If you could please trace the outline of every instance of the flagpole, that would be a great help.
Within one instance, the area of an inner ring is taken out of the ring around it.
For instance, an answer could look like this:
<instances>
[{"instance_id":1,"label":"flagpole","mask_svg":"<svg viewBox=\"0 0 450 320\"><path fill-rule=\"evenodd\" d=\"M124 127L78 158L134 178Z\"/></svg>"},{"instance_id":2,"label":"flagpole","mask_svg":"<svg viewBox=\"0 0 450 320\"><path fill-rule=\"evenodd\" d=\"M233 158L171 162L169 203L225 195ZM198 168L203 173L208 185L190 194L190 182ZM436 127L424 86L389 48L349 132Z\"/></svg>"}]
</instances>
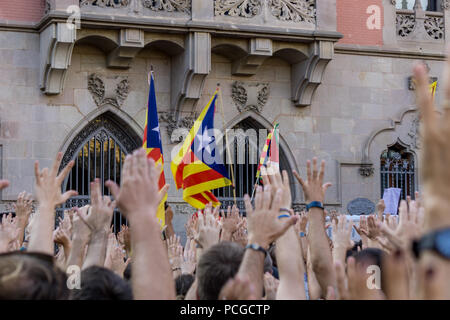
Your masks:
<instances>
[{"instance_id":1,"label":"flagpole","mask_svg":"<svg viewBox=\"0 0 450 320\"><path fill-rule=\"evenodd\" d=\"M228 140L227 130L225 127L225 119L223 105L220 83L217 84L217 85L219 93L219 102L222 115L223 129L224 127L225 133L225 144L228 160L231 166L231 171L232 185L233 191L234 203L237 207L236 194L235 182L234 173L234 168L233 163L231 160L231 154L229 149Z\"/></svg>"}]
</instances>

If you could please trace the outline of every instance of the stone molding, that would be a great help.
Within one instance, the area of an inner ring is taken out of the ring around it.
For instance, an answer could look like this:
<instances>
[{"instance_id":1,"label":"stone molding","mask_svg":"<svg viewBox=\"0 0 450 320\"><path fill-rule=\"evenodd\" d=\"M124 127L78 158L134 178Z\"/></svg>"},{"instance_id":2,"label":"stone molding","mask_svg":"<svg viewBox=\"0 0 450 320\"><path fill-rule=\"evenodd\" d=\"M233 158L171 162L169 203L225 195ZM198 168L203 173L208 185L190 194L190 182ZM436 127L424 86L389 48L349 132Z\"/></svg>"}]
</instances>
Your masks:
<instances>
[{"instance_id":1,"label":"stone molding","mask_svg":"<svg viewBox=\"0 0 450 320\"><path fill-rule=\"evenodd\" d=\"M127 77L114 77L110 78L102 77L100 75L93 73L88 78L88 89L92 96L97 106L100 107L109 104L115 107L120 108L127 97L129 93L130 89L129 81Z\"/></svg>"},{"instance_id":2,"label":"stone molding","mask_svg":"<svg viewBox=\"0 0 450 320\"><path fill-rule=\"evenodd\" d=\"M67 70L70 65L72 53L76 37L76 28L72 25L64 23L52 23L40 33L40 88L44 93L50 95L62 93Z\"/></svg>"},{"instance_id":3,"label":"stone molding","mask_svg":"<svg viewBox=\"0 0 450 320\"><path fill-rule=\"evenodd\" d=\"M234 81L232 85L232 98L239 112L249 111L253 111L261 113L263 108L267 102L270 92L270 84L266 82L253 83L247 82L238 81Z\"/></svg>"}]
</instances>

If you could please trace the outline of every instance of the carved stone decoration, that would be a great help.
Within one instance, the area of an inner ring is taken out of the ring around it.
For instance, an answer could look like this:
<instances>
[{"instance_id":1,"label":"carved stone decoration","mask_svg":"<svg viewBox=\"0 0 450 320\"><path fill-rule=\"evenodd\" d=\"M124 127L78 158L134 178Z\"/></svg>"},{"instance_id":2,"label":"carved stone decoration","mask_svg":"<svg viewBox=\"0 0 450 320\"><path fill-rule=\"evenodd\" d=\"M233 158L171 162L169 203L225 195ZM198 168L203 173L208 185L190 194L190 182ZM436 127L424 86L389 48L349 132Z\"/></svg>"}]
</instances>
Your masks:
<instances>
[{"instance_id":1,"label":"carved stone decoration","mask_svg":"<svg viewBox=\"0 0 450 320\"><path fill-rule=\"evenodd\" d=\"M190 14L191 10L191 0L142 0L143 6L152 10L157 11L161 10L169 12L172 12L177 11L185 13Z\"/></svg>"},{"instance_id":2,"label":"carved stone decoration","mask_svg":"<svg viewBox=\"0 0 450 320\"><path fill-rule=\"evenodd\" d=\"M172 61L172 70L177 70L178 76L173 78L171 86L171 102L173 111L176 115L183 107L192 111L201 96L206 78L211 70L211 34L206 32L192 32L186 36L186 47L184 52L175 57Z\"/></svg>"},{"instance_id":3,"label":"carved stone decoration","mask_svg":"<svg viewBox=\"0 0 450 320\"><path fill-rule=\"evenodd\" d=\"M184 140L185 136L181 134L181 131L176 134L175 130L184 129L184 133L188 133L193 126L195 121L199 116L195 113L185 117L181 117L178 119L173 113L169 112L165 112L160 114L160 121L167 123L167 132L170 139L171 143L178 143Z\"/></svg>"},{"instance_id":4,"label":"carved stone decoration","mask_svg":"<svg viewBox=\"0 0 450 320\"><path fill-rule=\"evenodd\" d=\"M450 0L441 0L441 6L442 10L445 10L450 9Z\"/></svg>"},{"instance_id":5,"label":"carved stone decoration","mask_svg":"<svg viewBox=\"0 0 450 320\"><path fill-rule=\"evenodd\" d=\"M53 23L46 27L40 34L40 88L47 95L58 94L62 92L66 74L71 61L72 53L76 37L76 28L70 28L69 25L73 27L73 25L62 23Z\"/></svg>"},{"instance_id":6,"label":"carved stone decoration","mask_svg":"<svg viewBox=\"0 0 450 320\"><path fill-rule=\"evenodd\" d=\"M416 23L415 16L410 14L397 14L396 19L396 25L397 35L403 38L408 36L414 30L415 24Z\"/></svg>"},{"instance_id":7,"label":"carved stone decoration","mask_svg":"<svg viewBox=\"0 0 450 320\"><path fill-rule=\"evenodd\" d=\"M416 149L420 149L420 134L419 130L420 126L420 121L418 117L417 117L411 122L411 126L410 129L408 133L408 137L412 138L411 139L410 145L414 148Z\"/></svg>"},{"instance_id":8,"label":"carved stone decoration","mask_svg":"<svg viewBox=\"0 0 450 320\"><path fill-rule=\"evenodd\" d=\"M214 4L215 10L215 15L218 16L220 15L225 16L238 17L251 18L255 16L260 14L262 9L262 1L266 0L215 0Z\"/></svg>"},{"instance_id":9,"label":"carved stone decoration","mask_svg":"<svg viewBox=\"0 0 450 320\"><path fill-rule=\"evenodd\" d=\"M371 214L375 212L375 205L373 202L366 198L357 198L348 203L347 208L347 212L351 215L367 215Z\"/></svg>"},{"instance_id":10,"label":"carved stone decoration","mask_svg":"<svg viewBox=\"0 0 450 320\"><path fill-rule=\"evenodd\" d=\"M292 95L292 99L296 106L308 106L312 103L312 98L317 87L321 84L323 75L325 71L326 67L333 57L334 53L334 43L330 41L317 41L311 44L309 57L303 61L292 65L291 77Z\"/></svg>"},{"instance_id":11,"label":"carved stone decoration","mask_svg":"<svg viewBox=\"0 0 450 320\"><path fill-rule=\"evenodd\" d=\"M47 0L45 2L45 4L44 15L48 14L51 10L51 5L49 1Z\"/></svg>"},{"instance_id":12,"label":"carved stone decoration","mask_svg":"<svg viewBox=\"0 0 450 320\"><path fill-rule=\"evenodd\" d=\"M315 23L316 18L315 0L269 0L269 4L271 12L274 16L280 20L285 21L300 22L304 21L310 23Z\"/></svg>"},{"instance_id":13,"label":"carved stone decoration","mask_svg":"<svg viewBox=\"0 0 450 320\"><path fill-rule=\"evenodd\" d=\"M359 174L364 177L369 177L373 175L374 173L374 169L372 165L361 165L361 167L359 169Z\"/></svg>"},{"instance_id":14,"label":"carved stone decoration","mask_svg":"<svg viewBox=\"0 0 450 320\"><path fill-rule=\"evenodd\" d=\"M270 91L269 83L246 83L239 81L235 81L232 85L232 98L236 105L239 112L250 111L261 112L268 99Z\"/></svg>"},{"instance_id":15,"label":"carved stone decoration","mask_svg":"<svg viewBox=\"0 0 450 320\"><path fill-rule=\"evenodd\" d=\"M83 6L97 6L103 8L107 7L116 8L128 7L130 0L80 0L80 7Z\"/></svg>"},{"instance_id":16,"label":"carved stone decoration","mask_svg":"<svg viewBox=\"0 0 450 320\"><path fill-rule=\"evenodd\" d=\"M430 37L436 40L440 40L444 39L444 18L442 17L427 17L424 22L424 26L426 31Z\"/></svg>"},{"instance_id":17,"label":"carved stone decoration","mask_svg":"<svg viewBox=\"0 0 450 320\"><path fill-rule=\"evenodd\" d=\"M94 73L89 76L88 81L88 88L97 106L100 107L109 104L118 108L120 108L127 97L129 93L129 83L128 79L121 77L116 77L112 79L108 79L102 80L98 75Z\"/></svg>"}]
</instances>

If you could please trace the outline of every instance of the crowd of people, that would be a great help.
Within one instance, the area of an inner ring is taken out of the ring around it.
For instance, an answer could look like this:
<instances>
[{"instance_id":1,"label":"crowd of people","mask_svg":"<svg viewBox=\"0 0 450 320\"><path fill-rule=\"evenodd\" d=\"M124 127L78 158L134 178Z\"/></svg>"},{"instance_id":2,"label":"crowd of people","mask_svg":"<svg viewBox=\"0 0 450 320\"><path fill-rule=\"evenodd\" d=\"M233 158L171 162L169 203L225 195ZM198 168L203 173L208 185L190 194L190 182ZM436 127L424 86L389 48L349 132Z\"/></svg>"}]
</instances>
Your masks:
<instances>
[{"instance_id":1,"label":"crowd of people","mask_svg":"<svg viewBox=\"0 0 450 320\"><path fill-rule=\"evenodd\" d=\"M173 209L167 205L164 231L155 215L168 187L158 190L159 169L141 148L125 158L120 186L111 181L105 182L113 197L102 196L99 179L91 182L90 205L65 211L55 225L56 208L78 193L74 191L61 192L61 185L73 166L73 161L58 173L63 154L58 154L51 168L41 169L36 161L34 195L22 192L14 205L15 214L3 214L0 226L0 299L46 299L99 300L157 299L170 300L286 300L419 299L450 299L450 286L447 279L450 268L450 84L445 88L446 100L442 114L436 111L432 97L428 90L428 76L423 64L415 66L417 102L421 115L421 175L422 193L400 203L398 215L384 215L384 202L379 201L376 214L362 216L355 225L342 213L328 213L323 206L327 188L332 184L324 182L325 162L315 158L307 162L306 176L293 172L304 193L307 211L293 212L288 172L261 168L263 184L257 187L254 198L245 197L245 217L235 206L221 210L210 205L190 218L185 226L187 239L183 247L172 225ZM111 228L112 217L116 206L130 223L115 234ZM354 227L362 240L356 243L350 239ZM8 187L8 180L0 182L0 189ZM331 238L325 233L329 223L332 230Z\"/></svg>"}]
</instances>

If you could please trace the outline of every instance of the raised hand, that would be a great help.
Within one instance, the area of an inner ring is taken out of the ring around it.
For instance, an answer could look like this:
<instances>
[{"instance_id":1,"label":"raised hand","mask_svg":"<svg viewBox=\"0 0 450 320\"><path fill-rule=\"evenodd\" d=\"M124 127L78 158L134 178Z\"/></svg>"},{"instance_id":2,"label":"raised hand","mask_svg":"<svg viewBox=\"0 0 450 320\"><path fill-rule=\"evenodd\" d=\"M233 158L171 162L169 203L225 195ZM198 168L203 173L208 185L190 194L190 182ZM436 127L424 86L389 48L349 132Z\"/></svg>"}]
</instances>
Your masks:
<instances>
[{"instance_id":1,"label":"raised hand","mask_svg":"<svg viewBox=\"0 0 450 320\"><path fill-rule=\"evenodd\" d=\"M348 221L345 215L341 215L337 220L337 223L334 219L332 228L333 250L333 258L334 262L338 261L345 262L346 252L353 247L353 241L351 241L351 236L353 224L352 220Z\"/></svg>"},{"instance_id":2,"label":"raised hand","mask_svg":"<svg viewBox=\"0 0 450 320\"><path fill-rule=\"evenodd\" d=\"M220 232L220 227L218 222L212 213L208 212L207 213L206 209L204 214L199 214L198 219L198 231L195 237L195 241L202 247L202 249L206 250L219 242Z\"/></svg>"},{"instance_id":3,"label":"raised hand","mask_svg":"<svg viewBox=\"0 0 450 320\"><path fill-rule=\"evenodd\" d=\"M313 158L313 168L311 171L311 163L308 159L307 164L307 181L303 180L297 172L293 171L294 175L302 187L303 191L305 195L305 199L307 202L318 201L324 203L325 194L326 190L333 184L329 183L324 183L325 161L322 161L320 167L320 171L317 170L317 158Z\"/></svg>"},{"instance_id":4,"label":"raised hand","mask_svg":"<svg viewBox=\"0 0 450 320\"><path fill-rule=\"evenodd\" d=\"M0 253L9 251L12 244L18 240L19 228L17 219L13 217L11 213L3 215L2 220L0 224Z\"/></svg>"},{"instance_id":5,"label":"raised hand","mask_svg":"<svg viewBox=\"0 0 450 320\"><path fill-rule=\"evenodd\" d=\"M130 231L128 226L124 225L121 226L121 230L122 231L118 232L117 237L119 244L125 249L128 254L131 252L131 246Z\"/></svg>"},{"instance_id":6,"label":"raised hand","mask_svg":"<svg viewBox=\"0 0 450 320\"><path fill-rule=\"evenodd\" d=\"M264 275L264 287L266 296L266 300L276 300L277 292L280 281L272 276L270 273L266 272Z\"/></svg>"},{"instance_id":7,"label":"raised hand","mask_svg":"<svg viewBox=\"0 0 450 320\"><path fill-rule=\"evenodd\" d=\"M229 241L231 240L234 233L238 230L240 219L239 215L239 211L235 205L234 204L232 210L229 205L225 214L222 210L222 228L221 241Z\"/></svg>"},{"instance_id":8,"label":"raised hand","mask_svg":"<svg viewBox=\"0 0 450 320\"><path fill-rule=\"evenodd\" d=\"M183 259L181 263L181 273L184 274L194 274L194 272L196 268L196 256L195 241L193 240L189 241L189 239L187 239L184 250L183 255Z\"/></svg>"},{"instance_id":9,"label":"raised hand","mask_svg":"<svg viewBox=\"0 0 450 320\"><path fill-rule=\"evenodd\" d=\"M257 188L255 196L255 208L253 208L248 195L246 195L244 199L247 213L248 235L249 242L259 245L268 250L269 245L286 232L288 228L296 223L297 217L292 217L288 218L278 219L283 199L283 189L277 189L272 202L271 189L271 185L265 185L264 190L259 186Z\"/></svg>"},{"instance_id":10,"label":"raised hand","mask_svg":"<svg viewBox=\"0 0 450 320\"><path fill-rule=\"evenodd\" d=\"M238 275L233 279L229 280L222 289L219 295L219 300L256 300L255 288L247 277Z\"/></svg>"},{"instance_id":11,"label":"raised hand","mask_svg":"<svg viewBox=\"0 0 450 320\"><path fill-rule=\"evenodd\" d=\"M73 160L64 168L58 176L58 171L62 158L62 153L59 151L51 169L45 168L41 170L39 168L39 163L37 160L34 167L35 171L35 188L36 198L40 206L47 205L54 207L67 201L71 197L79 194L73 190L66 191L63 195L61 192L61 185L67 175L68 175L74 164Z\"/></svg>"},{"instance_id":12,"label":"raised hand","mask_svg":"<svg viewBox=\"0 0 450 320\"><path fill-rule=\"evenodd\" d=\"M157 183L160 173L160 164L156 168L153 159L147 159L145 149L139 149L132 155L127 155L123 166L121 184L120 188L114 181L107 181L105 184L110 190L121 212L125 214L132 224L134 219L137 223L142 219L150 219L156 223L156 211L166 192L170 185L166 185L160 192Z\"/></svg>"}]
</instances>

